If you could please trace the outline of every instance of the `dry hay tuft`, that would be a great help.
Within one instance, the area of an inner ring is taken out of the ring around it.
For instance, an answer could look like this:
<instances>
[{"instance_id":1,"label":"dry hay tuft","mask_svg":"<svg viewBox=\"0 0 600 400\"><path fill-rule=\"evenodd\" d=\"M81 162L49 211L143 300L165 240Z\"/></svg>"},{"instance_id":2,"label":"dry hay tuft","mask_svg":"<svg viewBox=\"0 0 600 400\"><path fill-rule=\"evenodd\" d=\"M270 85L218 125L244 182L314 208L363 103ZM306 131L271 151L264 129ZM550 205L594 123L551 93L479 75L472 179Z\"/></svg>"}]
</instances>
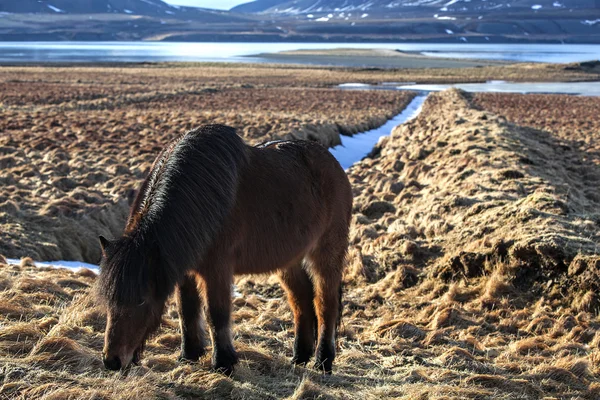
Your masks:
<instances>
[{"instance_id":1,"label":"dry hay tuft","mask_svg":"<svg viewBox=\"0 0 600 400\"><path fill-rule=\"evenodd\" d=\"M76 372L96 370L102 368L102 362L99 356L88 349L81 346L71 339L63 337L54 337L50 336L41 340L32 350L30 356L33 362L50 370L67 369Z\"/></svg>"},{"instance_id":2,"label":"dry hay tuft","mask_svg":"<svg viewBox=\"0 0 600 400\"><path fill-rule=\"evenodd\" d=\"M4 355L22 355L28 353L32 349L39 339L43 337L43 333L36 327L28 323L16 323L16 324L5 326L0 328L0 352Z\"/></svg>"}]
</instances>

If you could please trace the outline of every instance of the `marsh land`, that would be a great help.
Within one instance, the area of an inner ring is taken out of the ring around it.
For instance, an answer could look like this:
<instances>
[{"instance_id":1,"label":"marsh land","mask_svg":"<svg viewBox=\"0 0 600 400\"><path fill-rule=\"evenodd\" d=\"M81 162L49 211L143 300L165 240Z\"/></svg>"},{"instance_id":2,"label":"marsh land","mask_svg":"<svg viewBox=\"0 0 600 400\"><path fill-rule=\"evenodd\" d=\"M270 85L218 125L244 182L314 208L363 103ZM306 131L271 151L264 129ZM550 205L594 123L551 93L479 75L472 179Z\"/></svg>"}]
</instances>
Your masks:
<instances>
[{"instance_id":1,"label":"marsh land","mask_svg":"<svg viewBox=\"0 0 600 400\"><path fill-rule=\"evenodd\" d=\"M106 312L93 300L95 273L35 267L33 260L69 259L97 263L101 254L96 235L118 236L136 190L162 146L179 133L206 122L232 125L249 144L287 137L315 140L329 147L339 143L341 137L377 127L404 109L417 93L406 91L344 91L333 88L340 83L416 82L421 83L483 82L494 79L517 81L600 81L599 72L584 65L517 64L455 69L366 69L226 64L155 64L144 66L0 67L0 255L22 259L20 265L10 265L0 256L0 399L224 398L507 399L570 398L593 399L600 397L599 269L600 181L599 156L600 98L558 95L468 94L455 89L429 95L418 118L400 126L378 143L369 156L347 170L355 196L338 356L332 377L290 364L293 336L292 315L277 281L268 277L242 277L235 281L240 296L234 297L234 335L242 361L231 378L210 371L208 356L196 364L179 362L179 327L175 305L171 301L158 334L149 341L142 362L123 375L105 371L100 360Z\"/></svg>"}]
</instances>

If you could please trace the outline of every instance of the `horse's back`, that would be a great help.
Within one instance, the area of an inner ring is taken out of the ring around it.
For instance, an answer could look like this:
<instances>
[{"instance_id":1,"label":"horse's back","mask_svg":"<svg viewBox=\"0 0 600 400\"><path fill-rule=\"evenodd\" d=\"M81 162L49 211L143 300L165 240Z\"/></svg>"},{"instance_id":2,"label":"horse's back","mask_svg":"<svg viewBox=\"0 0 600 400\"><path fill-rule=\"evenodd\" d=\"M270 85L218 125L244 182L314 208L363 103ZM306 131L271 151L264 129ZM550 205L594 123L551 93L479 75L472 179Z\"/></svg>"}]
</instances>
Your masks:
<instances>
[{"instance_id":1,"label":"horse's back","mask_svg":"<svg viewBox=\"0 0 600 400\"><path fill-rule=\"evenodd\" d=\"M351 216L352 198L351 188L347 176L335 158L323 147L315 143L300 141L283 141L251 149L249 161L241 178L235 210L230 221L229 235L236 238L233 252L238 254L236 262L236 273L263 273L282 267L300 258L314 247L325 233L335 227L347 231Z\"/></svg>"},{"instance_id":2,"label":"horse's back","mask_svg":"<svg viewBox=\"0 0 600 400\"><path fill-rule=\"evenodd\" d=\"M281 179L292 180L295 184L309 186L323 208L342 209L350 213L352 205L352 196L351 185L345 172L333 155L323 146L315 142L297 140L299 141L277 141L266 144L260 148L259 153L263 158L271 161L273 168L272 175L280 175Z\"/></svg>"}]
</instances>

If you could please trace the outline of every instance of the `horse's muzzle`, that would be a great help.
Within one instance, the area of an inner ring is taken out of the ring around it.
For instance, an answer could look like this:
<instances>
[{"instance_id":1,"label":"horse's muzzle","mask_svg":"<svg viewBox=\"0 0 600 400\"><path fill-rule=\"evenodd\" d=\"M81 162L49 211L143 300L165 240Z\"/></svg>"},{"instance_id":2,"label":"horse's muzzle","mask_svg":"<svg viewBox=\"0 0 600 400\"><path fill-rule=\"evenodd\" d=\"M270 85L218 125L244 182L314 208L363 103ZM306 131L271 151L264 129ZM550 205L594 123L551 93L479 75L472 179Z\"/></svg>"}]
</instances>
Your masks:
<instances>
[{"instance_id":1,"label":"horse's muzzle","mask_svg":"<svg viewBox=\"0 0 600 400\"><path fill-rule=\"evenodd\" d=\"M106 369L116 371L121 369L121 361L119 357L117 356L113 356L115 357L109 358L111 359L103 358L103 362Z\"/></svg>"}]
</instances>

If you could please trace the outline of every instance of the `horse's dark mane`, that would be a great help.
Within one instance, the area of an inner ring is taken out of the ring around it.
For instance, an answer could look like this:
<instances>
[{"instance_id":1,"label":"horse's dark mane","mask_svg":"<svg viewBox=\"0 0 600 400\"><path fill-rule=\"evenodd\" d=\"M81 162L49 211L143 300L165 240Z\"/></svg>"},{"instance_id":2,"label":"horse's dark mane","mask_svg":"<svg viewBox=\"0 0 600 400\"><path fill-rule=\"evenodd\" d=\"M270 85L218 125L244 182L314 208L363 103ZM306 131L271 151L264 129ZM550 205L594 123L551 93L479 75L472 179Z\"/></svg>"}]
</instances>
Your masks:
<instances>
[{"instance_id":1,"label":"horse's dark mane","mask_svg":"<svg viewBox=\"0 0 600 400\"><path fill-rule=\"evenodd\" d=\"M134 305L142 303L152 289L158 297L166 298L189 269L196 267L221 229L234 204L240 172L247 162L247 147L233 128L217 125L208 125L182 135L159 154L148 176L142 185L133 205L123 237L111 243L105 250L105 256L102 261L99 288L104 297L109 303ZM196 224L188 224L191 219Z\"/></svg>"}]
</instances>

